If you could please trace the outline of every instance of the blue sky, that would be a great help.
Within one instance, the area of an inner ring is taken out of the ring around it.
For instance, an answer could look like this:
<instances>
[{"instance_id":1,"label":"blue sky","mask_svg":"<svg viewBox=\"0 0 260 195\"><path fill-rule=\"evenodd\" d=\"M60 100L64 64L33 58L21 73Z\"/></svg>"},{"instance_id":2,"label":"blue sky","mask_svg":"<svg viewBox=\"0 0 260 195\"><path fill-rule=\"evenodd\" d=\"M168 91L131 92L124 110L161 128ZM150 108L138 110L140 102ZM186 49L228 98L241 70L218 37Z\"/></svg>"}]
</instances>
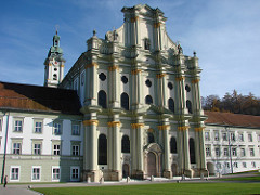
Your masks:
<instances>
[{"instance_id":1,"label":"blue sky","mask_svg":"<svg viewBox=\"0 0 260 195\"><path fill-rule=\"evenodd\" d=\"M191 55L195 49L199 58L199 65L203 70L200 83L201 95L219 94L222 98L225 92L232 92L234 88L240 93L246 94L250 92L260 97L260 64L259 60L260 54L260 0L254 0L155 0L151 1L121 0L51 0L10 0L1 2L0 15L0 81L35 84L41 86L43 82L43 63L52 44L52 38L55 33L55 25L59 25L58 33L61 37L61 45L66 60L65 73L74 64L81 53L87 50L86 40L92 36L92 30L96 29L98 37L103 38L107 30L120 27L123 22L123 16L120 11L124 5L129 6L141 3L146 3L154 8L159 8L168 17L167 26L168 33L173 41L180 41L185 55Z\"/></svg>"}]
</instances>

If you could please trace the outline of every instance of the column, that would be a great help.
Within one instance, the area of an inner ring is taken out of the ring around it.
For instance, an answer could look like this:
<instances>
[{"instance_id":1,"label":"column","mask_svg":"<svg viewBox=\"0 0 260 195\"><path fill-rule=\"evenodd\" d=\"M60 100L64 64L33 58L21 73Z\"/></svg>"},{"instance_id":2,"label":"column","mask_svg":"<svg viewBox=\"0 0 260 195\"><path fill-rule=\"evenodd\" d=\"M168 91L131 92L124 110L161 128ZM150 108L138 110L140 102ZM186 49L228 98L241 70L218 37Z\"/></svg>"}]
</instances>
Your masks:
<instances>
[{"instance_id":1,"label":"column","mask_svg":"<svg viewBox=\"0 0 260 195\"><path fill-rule=\"evenodd\" d=\"M196 137L195 143L197 148L196 153L197 168L201 171L199 172L202 173L207 174L206 155L205 146L205 142L204 131L205 127L197 127L199 128L195 128L195 139Z\"/></svg>"},{"instance_id":2,"label":"column","mask_svg":"<svg viewBox=\"0 0 260 195\"><path fill-rule=\"evenodd\" d=\"M139 179L144 179L144 166L143 161L144 157L143 152L143 133L144 123L140 123L140 122L138 123L132 123L131 125L133 130L136 130L135 151L136 167L134 178Z\"/></svg>"},{"instance_id":3,"label":"column","mask_svg":"<svg viewBox=\"0 0 260 195\"><path fill-rule=\"evenodd\" d=\"M97 171L97 141L96 128L98 124L98 120L85 120L83 121L84 131L84 136L83 145L84 143L83 150L84 154L83 155L83 180L87 180L88 177L90 177L92 182L99 182L100 178L100 174L98 169Z\"/></svg>"},{"instance_id":4,"label":"column","mask_svg":"<svg viewBox=\"0 0 260 195\"><path fill-rule=\"evenodd\" d=\"M109 98L109 103L110 107L120 107L120 82L119 67L117 65L113 65L108 68L109 72L109 92L108 90Z\"/></svg>"},{"instance_id":5,"label":"column","mask_svg":"<svg viewBox=\"0 0 260 195\"><path fill-rule=\"evenodd\" d=\"M140 25L139 16L135 16L134 20L135 22L134 26L135 24L135 44L139 46L141 46L141 36L140 32L141 32L140 27L139 23Z\"/></svg>"},{"instance_id":6,"label":"column","mask_svg":"<svg viewBox=\"0 0 260 195\"><path fill-rule=\"evenodd\" d=\"M164 145L165 151L164 149L165 153L164 156L165 158L164 177L169 179L172 178L171 166L170 153L170 145L169 132L170 126L165 124L163 125L158 127L158 128L164 135Z\"/></svg>"},{"instance_id":7,"label":"column","mask_svg":"<svg viewBox=\"0 0 260 195\"><path fill-rule=\"evenodd\" d=\"M87 88L89 92L87 93L87 97L88 105L97 105L97 86L96 88L97 80L97 69L98 65L96 63L93 63L89 64L84 68L88 69L88 78L89 76L88 82L89 80Z\"/></svg>"},{"instance_id":8,"label":"column","mask_svg":"<svg viewBox=\"0 0 260 195\"><path fill-rule=\"evenodd\" d=\"M159 74L156 76L158 80L158 105L161 106L167 107L166 106L166 74Z\"/></svg>"},{"instance_id":9,"label":"column","mask_svg":"<svg viewBox=\"0 0 260 195\"><path fill-rule=\"evenodd\" d=\"M132 98L133 96L132 101L132 106L136 107L134 108L139 108L142 103L143 105L144 99L142 91L142 76L141 74L142 70L140 69L134 69L131 71L132 77L132 95L133 93Z\"/></svg>"},{"instance_id":10,"label":"column","mask_svg":"<svg viewBox=\"0 0 260 195\"><path fill-rule=\"evenodd\" d=\"M120 121L110 121L109 123L108 121L109 133L109 146L108 150L109 158L109 163L110 177L109 175L110 180L115 181L119 181L122 179L121 164L121 143L120 128L121 124Z\"/></svg>"},{"instance_id":11,"label":"column","mask_svg":"<svg viewBox=\"0 0 260 195\"><path fill-rule=\"evenodd\" d=\"M189 177L192 177L191 165L190 160L190 153L188 141L188 127L186 126L179 126L178 129L178 141L179 143L178 148L179 160L179 164L181 172L181 174L184 174Z\"/></svg>"}]
</instances>

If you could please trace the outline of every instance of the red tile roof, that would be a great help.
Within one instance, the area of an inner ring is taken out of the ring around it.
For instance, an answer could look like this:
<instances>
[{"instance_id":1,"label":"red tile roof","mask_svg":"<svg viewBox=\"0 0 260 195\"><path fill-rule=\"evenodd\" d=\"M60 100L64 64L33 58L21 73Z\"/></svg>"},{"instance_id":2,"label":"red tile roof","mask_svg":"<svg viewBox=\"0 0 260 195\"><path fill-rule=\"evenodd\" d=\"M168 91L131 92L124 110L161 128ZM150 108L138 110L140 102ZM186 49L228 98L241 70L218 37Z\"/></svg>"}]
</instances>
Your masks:
<instances>
[{"instance_id":1,"label":"red tile roof","mask_svg":"<svg viewBox=\"0 0 260 195\"><path fill-rule=\"evenodd\" d=\"M61 113L62 114L81 115L80 111L79 113L80 105L79 98L76 91L70 90L42 87L34 86L26 84L11 83L5 82L0 82L0 109L14 109L25 110L29 111Z\"/></svg>"},{"instance_id":2,"label":"red tile roof","mask_svg":"<svg viewBox=\"0 0 260 195\"><path fill-rule=\"evenodd\" d=\"M228 113L210 112L205 112L205 113L208 117L208 118L205 122L207 123L205 124L214 123L221 125L233 126L240 127L259 128L260 128L260 116L244 115Z\"/></svg>"}]
</instances>

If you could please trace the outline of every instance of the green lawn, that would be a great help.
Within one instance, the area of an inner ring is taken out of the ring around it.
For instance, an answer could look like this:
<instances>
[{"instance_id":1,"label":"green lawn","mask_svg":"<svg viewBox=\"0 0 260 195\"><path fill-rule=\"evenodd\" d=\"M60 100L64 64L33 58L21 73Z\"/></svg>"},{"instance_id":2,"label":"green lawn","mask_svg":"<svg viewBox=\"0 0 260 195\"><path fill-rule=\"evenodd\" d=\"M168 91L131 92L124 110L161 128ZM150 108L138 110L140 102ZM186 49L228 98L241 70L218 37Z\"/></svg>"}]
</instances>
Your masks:
<instances>
[{"instance_id":1,"label":"green lawn","mask_svg":"<svg viewBox=\"0 0 260 195\"><path fill-rule=\"evenodd\" d=\"M260 183L164 183L162 184L135 185L129 185L107 186L99 186L77 187L66 187L44 188L36 188L32 189L45 195L63 195L67 194L74 195L74 194L79 195L84 194L84 195L88 194L97 195L102 194L106 195L125 194L159 194L211 194L260 194Z\"/></svg>"},{"instance_id":2,"label":"green lawn","mask_svg":"<svg viewBox=\"0 0 260 195\"><path fill-rule=\"evenodd\" d=\"M259 181L260 183L260 177L243 177L245 178L241 177L239 178L231 178L219 179L217 180L226 181Z\"/></svg>"}]
</instances>

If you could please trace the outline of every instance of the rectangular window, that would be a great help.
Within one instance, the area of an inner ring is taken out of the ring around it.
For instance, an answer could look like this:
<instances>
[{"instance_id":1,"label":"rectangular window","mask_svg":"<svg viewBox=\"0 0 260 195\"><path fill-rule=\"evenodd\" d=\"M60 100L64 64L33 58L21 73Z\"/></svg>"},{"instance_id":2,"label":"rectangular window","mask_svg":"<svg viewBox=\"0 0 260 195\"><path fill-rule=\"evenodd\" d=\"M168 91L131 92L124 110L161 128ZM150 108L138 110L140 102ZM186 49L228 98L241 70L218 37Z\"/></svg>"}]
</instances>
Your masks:
<instances>
[{"instance_id":1,"label":"rectangular window","mask_svg":"<svg viewBox=\"0 0 260 195\"><path fill-rule=\"evenodd\" d=\"M227 141L227 133L222 133L222 135L223 141Z\"/></svg>"},{"instance_id":2,"label":"rectangular window","mask_svg":"<svg viewBox=\"0 0 260 195\"><path fill-rule=\"evenodd\" d=\"M232 148L232 154L233 156L237 156L237 153L236 148Z\"/></svg>"},{"instance_id":3,"label":"rectangular window","mask_svg":"<svg viewBox=\"0 0 260 195\"><path fill-rule=\"evenodd\" d=\"M54 122L54 134L58 135L62 133L62 128L61 130L62 127L60 122Z\"/></svg>"},{"instance_id":4,"label":"rectangular window","mask_svg":"<svg viewBox=\"0 0 260 195\"><path fill-rule=\"evenodd\" d=\"M243 162L243 168L246 168L247 167L247 163L245 162Z\"/></svg>"},{"instance_id":5,"label":"rectangular window","mask_svg":"<svg viewBox=\"0 0 260 195\"><path fill-rule=\"evenodd\" d=\"M228 148L224 148L223 154L225 155L223 156L229 156L229 152Z\"/></svg>"},{"instance_id":6,"label":"rectangular window","mask_svg":"<svg viewBox=\"0 0 260 195\"><path fill-rule=\"evenodd\" d=\"M252 161L251 164L253 168L256 168L256 162L254 161Z\"/></svg>"},{"instance_id":7,"label":"rectangular window","mask_svg":"<svg viewBox=\"0 0 260 195\"><path fill-rule=\"evenodd\" d=\"M258 142L260 142L260 134L258 134Z\"/></svg>"},{"instance_id":8,"label":"rectangular window","mask_svg":"<svg viewBox=\"0 0 260 195\"><path fill-rule=\"evenodd\" d=\"M21 154L21 143L13 143L13 154L17 155Z\"/></svg>"},{"instance_id":9,"label":"rectangular window","mask_svg":"<svg viewBox=\"0 0 260 195\"><path fill-rule=\"evenodd\" d=\"M209 132L205 132L205 141L210 141L210 133Z\"/></svg>"},{"instance_id":10,"label":"rectangular window","mask_svg":"<svg viewBox=\"0 0 260 195\"><path fill-rule=\"evenodd\" d=\"M214 139L215 141L219 141L219 132L215 131L214 134Z\"/></svg>"},{"instance_id":11,"label":"rectangular window","mask_svg":"<svg viewBox=\"0 0 260 195\"><path fill-rule=\"evenodd\" d=\"M225 166L226 168L230 168L230 163L229 162L225 162Z\"/></svg>"},{"instance_id":12,"label":"rectangular window","mask_svg":"<svg viewBox=\"0 0 260 195\"><path fill-rule=\"evenodd\" d=\"M80 130L79 125L72 125L72 134L75 135L80 135Z\"/></svg>"},{"instance_id":13,"label":"rectangular window","mask_svg":"<svg viewBox=\"0 0 260 195\"><path fill-rule=\"evenodd\" d=\"M248 134L248 141L251 142L252 142L252 134Z\"/></svg>"},{"instance_id":14,"label":"rectangular window","mask_svg":"<svg viewBox=\"0 0 260 195\"><path fill-rule=\"evenodd\" d=\"M70 180L73 181L79 181L80 177L80 168L78 167L70 167Z\"/></svg>"},{"instance_id":15,"label":"rectangular window","mask_svg":"<svg viewBox=\"0 0 260 195\"><path fill-rule=\"evenodd\" d=\"M239 135L239 141L243 141L242 142L244 141L244 135L245 134L241 133Z\"/></svg>"},{"instance_id":16,"label":"rectangular window","mask_svg":"<svg viewBox=\"0 0 260 195\"><path fill-rule=\"evenodd\" d=\"M210 146L206 147L206 156L211 156L210 147L208 147Z\"/></svg>"},{"instance_id":17,"label":"rectangular window","mask_svg":"<svg viewBox=\"0 0 260 195\"><path fill-rule=\"evenodd\" d=\"M35 121L35 133L41 133L42 131L42 122L40 121Z\"/></svg>"},{"instance_id":18,"label":"rectangular window","mask_svg":"<svg viewBox=\"0 0 260 195\"><path fill-rule=\"evenodd\" d=\"M54 144L53 147L53 155L61 155L61 145L59 144Z\"/></svg>"},{"instance_id":19,"label":"rectangular window","mask_svg":"<svg viewBox=\"0 0 260 195\"><path fill-rule=\"evenodd\" d=\"M235 137L235 133L233 132L231 132L230 136L231 134L231 141L236 141Z\"/></svg>"},{"instance_id":20,"label":"rectangular window","mask_svg":"<svg viewBox=\"0 0 260 195\"><path fill-rule=\"evenodd\" d=\"M41 144L37 143L38 144L34 144L34 154L37 155L41 155Z\"/></svg>"},{"instance_id":21,"label":"rectangular window","mask_svg":"<svg viewBox=\"0 0 260 195\"><path fill-rule=\"evenodd\" d=\"M241 148L240 151L241 158L242 157L246 156L245 148Z\"/></svg>"},{"instance_id":22,"label":"rectangular window","mask_svg":"<svg viewBox=\"0 0 260 195\"><path fill-rule=\"evenodd\" d=\"M79 156L79 145L73 145L73 156Z\"/></svg>"},{"instance_id":23,"label":"rectangular window","mask_svg":"<svg viewBox=\"0 0 260 195\"><path fill-rule=\"evenodd\" d=\"M19 179L19 168L17 167L15 168L11 168L11 180L14 180L18 181Z\"/></svg>"},{"instance_id":24,"label":"rectangular window","mask_svg":"<svg viewBox=\"0 0 260 195\"><path fill-rule=\"evenodd\" d=\"M250 156L255 156L254 148L249 148Z\"/></svg>"},{"instance_id":25,"label":"rectangular window","mask_svg":"<svg viewBox=\"0 0 260 195\"><path fill-rule=\"evenodd\" d=\"M237 168L238 168L238 166L237 162L234 162L234 167Z\"/></svg>"},{"instance_id":26,"label":"rectangular window","mask_svg":"<svg viewBox=\"0 0 260 195\"><path fill-rule=\"evenodd\" d=\"M32 170L31 180L35 181L39 181L40 179L40 168L36 167L38 168L33 167Z\"/></svg>"},{"instance_id":27,"label":"rectangular window","mask_svg":"<svg viewBox=\"0 0 260 195\"><path fill-rule=\"evenodd\" d=\"M17 132L22 132L23 130L23 120L15 120L14 125L14 131Z\"/></svg>"},{"instance_id":28,"label":"rectangular window","mask_svg":"<svg viewBox=\"0 0 260 195\"><path fill-rule=\"evenodd\" d=\"M53 168L52 171L52 180L60 180L61 176L61 172L60 168L56 167L58 168Z\"/></svg>"},{"instance_id":29,"label":"rectangular window","mask_svg":"<svg viewBox=\"0 0 260 195\"><path fill-rule=\"evenodd\" d=\"M219 158L220 154L220 148L218 147L214 149L216 150L216 156L218 156Z\"/></svg>"}]
</instances>

